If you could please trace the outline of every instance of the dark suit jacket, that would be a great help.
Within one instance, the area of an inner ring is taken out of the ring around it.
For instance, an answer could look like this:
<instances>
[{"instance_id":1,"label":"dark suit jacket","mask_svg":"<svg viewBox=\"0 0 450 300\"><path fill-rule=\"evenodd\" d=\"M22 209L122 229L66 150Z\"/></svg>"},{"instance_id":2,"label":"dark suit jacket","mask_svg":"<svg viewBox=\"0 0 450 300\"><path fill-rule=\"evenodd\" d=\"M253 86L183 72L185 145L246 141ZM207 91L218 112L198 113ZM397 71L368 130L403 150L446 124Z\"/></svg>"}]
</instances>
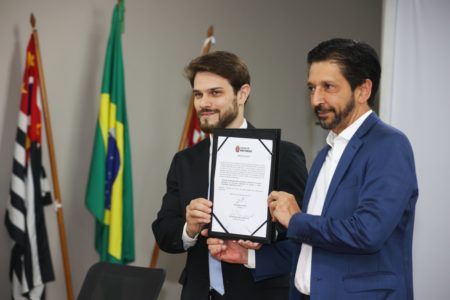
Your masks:
<instances>
[{"instance_id":1,"label":"dark suit jacket","mask_svg":"<svg viewBox=\"0 0 450 300\"><path fill-rule=\"evenodd\" d=\"M185 252L182 240L182 232L185 222L185 209L192 199L200 197L207 198L208 184L208 167L210 142L208 138L192 147L177 153L173 159L167 178L167 191L163 198L162 206L152 226L156 241L162 250L171 253L178 253ZM264 280L255 281L251 270L242 265L236 264L222 263L222 268L226 299L283 299L283 294L287 299L289 282L289 271L282 274L275 272L266 276ZM179 281L183 286L181 299L190 299L195 300L208 299L209 287L208 252L205 238L199 236L197 243L188 250L186 265ZM304 188L307 176L304 154L300 148L294 144L281 141L280 146L278 188L294 194L299 201L303 198ZM264 262L258 261L256 266L257 270Z\"/></svg>"},{"instance_id":2,"label":"dark suit jacket","mask_svg":"<svg viewBox=\"0 0 450 300\"><path fill-rule=\"evenodd\" d=\"M383 123L373 112L363 123L349 142L339 162L329 187L321 216L316 216L300 213L293 216L288 227L288 238L298 244L304 242L313 246L311 278L311 299L316 300L353 300L381 299L413 300L412 263L412 243L415 208L418 195L418 190L413 153L407 137L399 131ZM326 146L318 155L311 168L305 192L305 207L307 207L315 183L330 146ZM300 295L292 282L290 299L300 299ZM299 253L297 249L292 265L295 274Z\"/></svg>"}]
</instances>

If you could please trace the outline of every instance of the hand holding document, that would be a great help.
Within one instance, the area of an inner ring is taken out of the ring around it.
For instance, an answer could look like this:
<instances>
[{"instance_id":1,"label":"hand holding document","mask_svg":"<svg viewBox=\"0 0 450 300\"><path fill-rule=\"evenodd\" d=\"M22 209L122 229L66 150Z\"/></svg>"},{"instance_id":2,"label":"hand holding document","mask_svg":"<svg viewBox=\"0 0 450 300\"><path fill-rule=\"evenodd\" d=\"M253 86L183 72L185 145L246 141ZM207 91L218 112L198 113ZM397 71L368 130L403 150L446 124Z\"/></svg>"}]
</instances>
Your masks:
<instances>
[{"instance_id":1,"label":"hand holding document","mask_svg":"<svg viewBox=\"0 0 450 300\"><path fill-rule=\"evenodd\" d=\"M268 198L268 204L270 212L272 216L272 221L277 222L287 228L290 220L292 216L296 213L301 212L301 211L295 198L294 195L281 191L272 191Z\"/></svg>"},{"instance_id":2,"label":"hand holding document","mask_svg":"<svg viewBox=\"0 0 450 300\"><path fill-rule=\"evenodd\" d=\"M192 200L186 208L186 231L189 237L193 238L200 232L204 225L210 223L211 219L211 208L212 204L209 200L202 198L197 198Z\"/></svg>"}]
</instances>

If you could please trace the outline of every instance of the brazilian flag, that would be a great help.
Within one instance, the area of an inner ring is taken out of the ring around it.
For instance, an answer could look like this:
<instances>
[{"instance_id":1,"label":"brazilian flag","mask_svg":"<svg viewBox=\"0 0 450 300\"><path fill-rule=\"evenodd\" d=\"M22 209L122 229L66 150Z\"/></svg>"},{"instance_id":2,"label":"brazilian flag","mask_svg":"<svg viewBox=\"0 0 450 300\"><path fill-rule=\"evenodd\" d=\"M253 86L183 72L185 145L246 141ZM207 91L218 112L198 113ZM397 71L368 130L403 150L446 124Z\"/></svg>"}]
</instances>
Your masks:
<instances>
[{"instance_id":1,"label":"brazilian flag","mask_svg":"<svg viewBox=\"0 0 450 300\"><path fill-rule=\"evenodd\" d=\"M124 0L115 5L105 60L102 86L101 91L101 104L96 128L94 144L86 195L86 206L96 219L96 226L95 247L100 256L100 260L124 264L135 260L134 241L133 198L132 187L132 172L131 155L125 99L124 70L123 64L121 38L124 15Z\"/></svg>"}]
</instances>

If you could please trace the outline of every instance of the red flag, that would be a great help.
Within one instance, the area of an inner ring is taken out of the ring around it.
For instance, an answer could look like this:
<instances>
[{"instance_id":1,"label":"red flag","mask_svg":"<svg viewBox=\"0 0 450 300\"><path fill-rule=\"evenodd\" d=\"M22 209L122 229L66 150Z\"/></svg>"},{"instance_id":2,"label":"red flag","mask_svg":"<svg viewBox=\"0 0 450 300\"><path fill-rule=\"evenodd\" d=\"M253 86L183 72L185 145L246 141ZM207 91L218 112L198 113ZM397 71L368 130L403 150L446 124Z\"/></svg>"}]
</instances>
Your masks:
<instances>
[{"instance_id":1,"label":"red flag","mask_svg":"<svg viewBox=\"0 0 450 300\"><path fill-rule=\"evenodd\" d=\"M41 102L39 96L39 77L35 43L32 35L27 48L25 73L23 78L22 93L14 155L10 194L5 220L5 224L13 243L10 266L10 278L12 282L13 298L22 299L45 299L44 283L54 280L54 276L44 217L44 206L52 202L41 159Z\"/></svg>"},{"instance_id":2,"label":"red flag","mask_svg":"<svg viewBox=\"0 0 450 300\"><path fill-rule=\"evenodd\" d=\"M190 109L189 114L191 114L190 120L191 120L188 128L188 132L186 138L186 144L185 142L186 147L189 147L199 142L204 139L206 135L202 130L201 132L199 120L195 112L195 107L194 109L193 104Z\"/></svg>"}]
</instances>

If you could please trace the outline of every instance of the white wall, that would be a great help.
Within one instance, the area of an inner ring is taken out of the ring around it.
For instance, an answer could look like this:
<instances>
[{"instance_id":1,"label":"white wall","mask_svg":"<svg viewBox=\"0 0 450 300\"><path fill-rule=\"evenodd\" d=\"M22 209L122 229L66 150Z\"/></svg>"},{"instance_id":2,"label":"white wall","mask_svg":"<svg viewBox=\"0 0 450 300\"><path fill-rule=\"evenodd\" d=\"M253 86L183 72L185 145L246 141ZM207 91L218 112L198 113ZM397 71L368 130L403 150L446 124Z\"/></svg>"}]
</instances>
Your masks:
<instances>
[{"instance_id":1,"label":"white wall","mask_svg":"<svg viewBox=\"0 0 450 300\"><path fill-rule=\"evenodd\" d=\"M307 155L309 165L317 150L323 143L323 130L314 127L305 88L306 76L305 58L307 51L322 40L336 36L349 37L367 41L379 50L381 39L381 4L378 0L362 1L358 0L274 1L246 0L193 0L187 1L127 0L126 5L126 30L123 40L128 112L132 144L136 240L136 265L147 266L154 241L150 226L160 205L161 198L165 190L165 177L172 157L177 148L186 112L190 91L189 85L182 75L182 69L192 58L198 55L209 25L215 25L217 44L214 48L236 52L246 61L251 71L253 91L247 109L249 119L255 126L282 128L284 138L302 146ZM33 11L37 20L49 100L66 226L74 289L77 294L88 267L98 259L93 246L94 222L84 206L84 196L98 106L103 63L114 0L21 0L1 0L0 8L0 212L4 211L8 195L20 92L26 45L30 34L29 15ZM64 299L65 290L55 213L48 207L46 217L57 281L48 285L48 299ZM178 278L185 255L161 254L158 266L168 269L168 276L160 299L177 299L179 292ZM9 292L8 270L10 250L10 241L3 226L0 230L0 298L7 298Z\"/></svg>"},{"instance_id":2,"label":"white wall","mask_svg":"<svg viewBox=\"0 0 450 300\"><path fill-rule=\"evenodd\" d=\"M402 130L408 135L414 149L419 187L419 197L417 206L413 248L415 295L417 299L450 300L450 220L448 216L450 209L448 189L450 177L449 134L450 97L448 90L450 75L450 41L448 32L450 27L450 1L444 0L387 0L384 5L395 13L385 13L383 47L383 57L391 57L386 61L385 70L389 70L385 75L386 84L381 87L386 92L380 103L383 118Z\"/></svg>"}]
</instances>

